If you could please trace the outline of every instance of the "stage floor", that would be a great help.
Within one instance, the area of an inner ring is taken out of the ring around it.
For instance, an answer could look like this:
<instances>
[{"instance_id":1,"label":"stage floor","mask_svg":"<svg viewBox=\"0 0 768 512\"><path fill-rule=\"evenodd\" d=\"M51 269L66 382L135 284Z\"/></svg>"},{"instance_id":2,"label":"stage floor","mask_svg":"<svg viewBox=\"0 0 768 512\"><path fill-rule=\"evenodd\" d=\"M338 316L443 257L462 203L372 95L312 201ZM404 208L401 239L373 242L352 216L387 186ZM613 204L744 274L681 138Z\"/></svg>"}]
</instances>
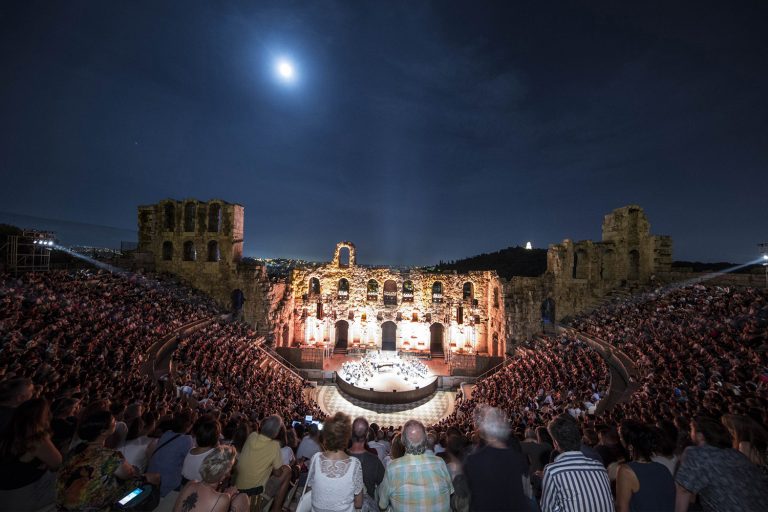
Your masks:
<instances>
[{"instance_id":1,"label":"stage floor","mask_svg":"<svg viewBox=\"0 0 768 512\"><path fill-rule=\"evenodd\" d=\"M405 404L376 404L355 399L344 394L334 385L323 385L316 389L315 399L322 410L327 414L331 415L340 411L350 415L353 419L360 416L364 417L370 422L374 422L382 426L399 426L409 419L416 419L427 425L435 423L453 412L456 392L450 391L437 391L430 397L416 402Z\"/></svg>"}]
</instances>

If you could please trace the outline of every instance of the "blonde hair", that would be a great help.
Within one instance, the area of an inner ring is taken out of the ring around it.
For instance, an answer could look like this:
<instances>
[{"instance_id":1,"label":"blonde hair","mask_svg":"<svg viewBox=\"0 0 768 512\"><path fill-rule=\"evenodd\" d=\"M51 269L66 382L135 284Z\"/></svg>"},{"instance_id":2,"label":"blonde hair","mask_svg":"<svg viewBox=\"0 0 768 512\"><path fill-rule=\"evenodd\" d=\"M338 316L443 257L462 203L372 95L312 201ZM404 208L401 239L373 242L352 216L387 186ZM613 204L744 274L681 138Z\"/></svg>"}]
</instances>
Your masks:
<instances>
[{"instance_id":1,"label":"blonde hair","mask_svg":"<svg viewBox=\"0 0 768 512\"><path fill-rule=\"evenodd\" d=\"M231 469L234 464L237 454L236 449L230 445L219 445L213 449L205 458L202 463L199 470L203 481L207 483L217 483L225 477Z\"/></svg>"}]
</instances>

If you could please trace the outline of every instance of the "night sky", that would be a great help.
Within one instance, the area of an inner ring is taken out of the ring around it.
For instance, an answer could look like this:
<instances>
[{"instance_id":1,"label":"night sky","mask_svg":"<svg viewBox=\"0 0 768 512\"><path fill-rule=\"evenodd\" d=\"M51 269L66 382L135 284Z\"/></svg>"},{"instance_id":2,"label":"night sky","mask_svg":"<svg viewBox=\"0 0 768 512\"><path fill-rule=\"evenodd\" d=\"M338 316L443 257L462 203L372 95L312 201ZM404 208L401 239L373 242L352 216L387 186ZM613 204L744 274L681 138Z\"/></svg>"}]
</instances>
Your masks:
<instances>
[{"instance_id":1,"label":"night sky","mask_svg":"<svg viewBox=\"0 0 768 512\"><path fill-rule=\"evenodd\" d=\"M219 198L246 206L246 256L329 260L337 240L355 241L361 264L429 264L531 242L537 247L567 239L599 239L603 214L630 203L644 207L655 233L674 237L674 259L743 262L757 257L757 244L768 238L768 2L547 2L310 1L306 2L36 2L26 0L0 3L0 211L136 230L136 206L168 198ZM291 58L297 74L295 83L281 83L273 69L279 57Z\"/></svg>"}]
</instances>

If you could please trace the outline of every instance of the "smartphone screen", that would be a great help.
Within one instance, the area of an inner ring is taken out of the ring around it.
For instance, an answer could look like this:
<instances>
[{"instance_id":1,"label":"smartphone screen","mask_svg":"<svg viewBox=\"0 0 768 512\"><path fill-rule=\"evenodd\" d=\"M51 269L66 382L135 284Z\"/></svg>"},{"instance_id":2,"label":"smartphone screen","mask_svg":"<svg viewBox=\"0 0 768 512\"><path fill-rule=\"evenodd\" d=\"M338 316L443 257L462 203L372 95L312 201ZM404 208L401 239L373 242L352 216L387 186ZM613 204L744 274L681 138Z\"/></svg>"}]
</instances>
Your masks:
<instances>
[{"instance_id":1,"label":"smartphone screen","mask_svg":"<svg viewBox=\"0 0 768 512\"><path fill-rule=\"evenodd\" d=\"M121 505L125 505L143 492L143 488L136 488L118 502Z\"/></svg>"}]
</instances>

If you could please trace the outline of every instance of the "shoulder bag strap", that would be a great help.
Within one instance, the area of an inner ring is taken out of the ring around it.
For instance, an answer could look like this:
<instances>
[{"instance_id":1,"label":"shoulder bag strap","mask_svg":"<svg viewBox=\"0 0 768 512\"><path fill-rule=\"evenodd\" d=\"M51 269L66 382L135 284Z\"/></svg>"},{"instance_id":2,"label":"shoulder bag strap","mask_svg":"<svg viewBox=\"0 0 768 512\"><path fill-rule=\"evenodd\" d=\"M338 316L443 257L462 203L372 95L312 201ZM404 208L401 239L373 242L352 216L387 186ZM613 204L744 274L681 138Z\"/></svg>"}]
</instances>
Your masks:
<instances>
[{"instance_id":1,"label":"shoulder bag strap","mask_svg":"<svg viewBox=\"0 0 768 512\"><path fill-rule=\"evenodd\" d=\"M152 457L154 457L158 451L182 435L183 434L177 433L169 439L164 442L157 447L154 451L152 455Z\"/></svg>"}]
</instances>

